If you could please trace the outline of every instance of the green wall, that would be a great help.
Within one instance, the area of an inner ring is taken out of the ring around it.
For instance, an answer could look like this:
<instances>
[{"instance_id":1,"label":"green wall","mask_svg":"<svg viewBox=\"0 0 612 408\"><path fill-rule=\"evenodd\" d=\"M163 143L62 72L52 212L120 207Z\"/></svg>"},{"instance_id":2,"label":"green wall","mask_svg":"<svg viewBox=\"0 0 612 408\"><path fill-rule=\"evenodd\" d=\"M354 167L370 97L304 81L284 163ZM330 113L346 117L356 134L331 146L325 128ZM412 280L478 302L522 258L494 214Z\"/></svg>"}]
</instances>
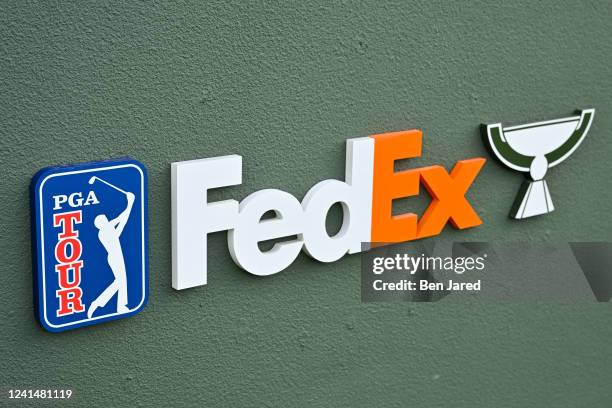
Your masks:
<instances>
[{"instance_id":1,"label":"green wall","mask_svg":"<svg viewBox=\"0 0 612 408\"><path fill-rule=\"evenodd\" d=\"M612 113L612 5L608 2L544 1L540 2L364 2L308 1L273 5L267 2L99 2L67 4L1 1L0 14L0 101L2 254L0 296L0 387L66 387L75 389L74 406L305 406L612 407L612 309L607 305L518 305L360 304L359 256L349 256L334 264L319 264L302 254L291 268L271 278L257 278L240 271L230 259L224 232L209 238L209 286L178 292L171 289L170 162L234 153L244 156L244 185L216 191L210 199L241 198L258 189L275 186L300 197L320 179L343 177L345 139L371 133L420 127L424 130L424 155L407 166L440 163L450 167L456 160L487 154L479 137L479 124L502 121L507 125L571 115L576 108L596 107L597 111L590 134L571 159L551 171L547 178L558 210L550 215L516 223L506 218L521 178L490 159L469 194L485 225L469 231L446 230L441 240L610 240L612 230L610 176ZM42 331L33 316L28 185L32 175L44 166L126 156L141 160L149 169L150 302L145 311L133 318L56 335Z\"/></svg>"}]
</instances>

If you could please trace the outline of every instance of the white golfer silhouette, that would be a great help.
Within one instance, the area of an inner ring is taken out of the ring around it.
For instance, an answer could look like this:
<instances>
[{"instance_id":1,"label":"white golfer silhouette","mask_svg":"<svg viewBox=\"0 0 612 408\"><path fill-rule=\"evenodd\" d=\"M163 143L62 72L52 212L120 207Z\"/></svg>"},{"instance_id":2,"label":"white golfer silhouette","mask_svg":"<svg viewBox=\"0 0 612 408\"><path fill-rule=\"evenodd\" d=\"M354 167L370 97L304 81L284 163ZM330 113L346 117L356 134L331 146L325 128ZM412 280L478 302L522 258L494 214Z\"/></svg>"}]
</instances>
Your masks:
<instances>
[{"instance_id":1,"label":"white golfer silhouette","mask_svg":"<svg viewBox=\"0 0 612 408\"><path fill-rule=\"evenodd\" d=\"M90 305L87 312L88 318L91 318L97 308L105 306L113 296L117 293L117 305L116 309L118 313L124 313L129 311L127 293L127 284L126 269L120 239L121 234L129 218L135 198L134 194L123 190L95 176L89 180L89 184L99 181L124 194L127 200L127 207L121 214L114 219L109 221L106 215L102 214L98 215L94 220L94 225L99 229L98 238L104 247L108 254L107 259L109 265L114 276L114 280Z\"/></svg>"}]
</instances>

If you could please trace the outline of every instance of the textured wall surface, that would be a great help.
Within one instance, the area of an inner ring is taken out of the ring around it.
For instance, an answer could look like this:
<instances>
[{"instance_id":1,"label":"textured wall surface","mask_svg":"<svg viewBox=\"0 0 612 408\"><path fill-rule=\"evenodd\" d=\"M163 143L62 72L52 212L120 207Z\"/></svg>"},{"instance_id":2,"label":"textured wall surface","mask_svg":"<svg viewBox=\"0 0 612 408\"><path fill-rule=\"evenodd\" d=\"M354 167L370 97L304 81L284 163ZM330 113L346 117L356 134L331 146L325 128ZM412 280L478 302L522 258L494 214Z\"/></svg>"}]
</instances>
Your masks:
<instances>
[{"instance_id":1,"label":"textured wall surface","mask_svg":"<svg viewBox=\"0 0 612 408\"><path fill-rule=\"evenodd\" d=\"M610 240L612 233L610 171L612 120L612 6L608 1L588 2L561 0L533 3L525 1L467 2L360 1L348 2L309 1L272 5L267 2L150 2L67 4L1 1L0 8L0 166L1 182L0 387L68 387L75 390L74 406L307 406L612 407L612 309L606 304L577 306L521 305L360 304L358 255L330 265L318 264L302 254L290 269L270 278L256 278L238 270L228 255L225 232L209 238L209 286L176 293L171 287L170 196L170 162L234 153L244 155L244 185L216 191L211 199L240 198L257 189L276 186L300 197L320 179L344 176L344 139L371 133L420 127L424 130L424 157L409 161L408 167L436 162L450 167L456 160L486 154L477 129L482 122L521 123L570 115L577 108L596 107L597 113L589 136L573 156L546 176L558 209L554 214L518 223L506 217L521 178L490 159L468 195L485 222L480 228L458 232L447 228L441 240ZM148 165L150 180L150 306L134 318L60 334L45 333L33 319L28 188L31 176L43 166L117 157L130 155Z\"/></svg>"}]
</instances>

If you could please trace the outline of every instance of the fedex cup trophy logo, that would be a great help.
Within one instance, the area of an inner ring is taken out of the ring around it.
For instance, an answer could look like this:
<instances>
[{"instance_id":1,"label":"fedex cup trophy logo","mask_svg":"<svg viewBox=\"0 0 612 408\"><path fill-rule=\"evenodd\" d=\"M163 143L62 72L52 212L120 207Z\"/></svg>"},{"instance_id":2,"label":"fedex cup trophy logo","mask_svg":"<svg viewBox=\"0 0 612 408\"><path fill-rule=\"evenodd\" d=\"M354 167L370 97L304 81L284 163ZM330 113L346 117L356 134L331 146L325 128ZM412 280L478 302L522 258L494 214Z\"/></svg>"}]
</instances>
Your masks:
<instances>
[{"instance_id":1,"label":"fedex cup trophy logo","mask_svg":"<svg viewBox=\"0 0 612 408\"><path fill-rule=\"evenodd\" d=\"M61 331L129 316L138 313L146 304L148 283L146 225L146 170L140 162L129 160L87 163L68 167L52 167L41 170L33 179L32 195L33 232L36 257L35 285L37 293L37 317L43 327L51 331Z\"/></svg>"},{"instance_id":2,"label":"fedex cup trophy logo","mask_svg":"<svg viewBox=\"0 0 612 408\"><path fill-rule=\"evenodd\" d=\"M489 146L497 158L508 167L514 170L529 174L531 181L526 181L521 188L511 211L511 218L521 219L553 212L554 208L548 187L544 178L549 168L556 166L565 160L577 149L588 133L595 113L594 109L584 109L577 116L503 128L501 123L487 125L483 125L484 137Z\"/></svg>"}]
</instances>

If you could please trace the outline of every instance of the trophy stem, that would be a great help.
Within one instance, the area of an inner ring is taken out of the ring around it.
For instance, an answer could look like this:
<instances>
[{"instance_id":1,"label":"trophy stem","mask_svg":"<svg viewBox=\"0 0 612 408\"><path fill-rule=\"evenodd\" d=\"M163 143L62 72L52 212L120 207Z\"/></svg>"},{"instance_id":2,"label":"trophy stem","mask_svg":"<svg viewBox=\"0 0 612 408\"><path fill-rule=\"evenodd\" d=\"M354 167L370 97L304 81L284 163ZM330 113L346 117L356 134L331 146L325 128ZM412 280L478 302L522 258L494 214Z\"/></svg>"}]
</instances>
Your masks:
<instances>
[{"instance_id":1,"label":"trophy stem","mask_svg":"<svg viewBox=\"0 0 612 408\"><path fill-rule=\"evenodd\" d=\"M544 214L554 211L554 208L547 184L545 180L541 179L536 181L525 181L522 185L512 209L510 216L516 219L521 219Z\"/></svg>"}]
</instances>

